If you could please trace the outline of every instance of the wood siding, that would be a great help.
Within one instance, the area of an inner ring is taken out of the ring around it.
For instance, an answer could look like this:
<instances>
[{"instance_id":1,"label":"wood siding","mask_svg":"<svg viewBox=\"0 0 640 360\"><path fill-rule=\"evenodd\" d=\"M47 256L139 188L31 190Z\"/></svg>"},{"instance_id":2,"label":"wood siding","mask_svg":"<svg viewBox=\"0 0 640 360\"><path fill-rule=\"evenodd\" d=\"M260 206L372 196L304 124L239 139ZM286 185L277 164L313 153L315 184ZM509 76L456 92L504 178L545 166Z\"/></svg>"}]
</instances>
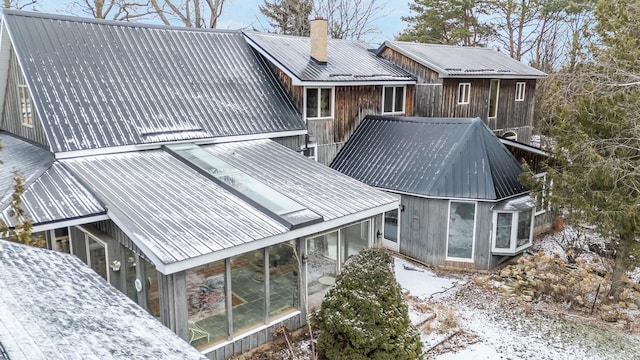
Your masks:
<instances>
[{"instance_id":1,"label":"wood siding","mask_svg":"<svg viewBox=\"0 0 640 360\"><path fill-rule=\"evenodd\" d=\"M18 63L15 53L11 49L11 54L9 62L9 72L4 101L4 105L2 115L2 120L0 124L0 129L48 147L48 142L35 108L35 105L32 99L32 113L33 127L30 127L22 125L22 116L20 106L20 101L18 97L18 84L22 85L26 84L25 80Z\"/></svg>"},{"instance_id":2,"label":"wood siding","mask_svg":"<svg viewBox=\"0 0 640 360\"><path fill-rule=\"evenodd\" d=\"M406 71L415 76L418 84L431 83L441 83L439 73L430 69L408 57L403 55L396 51L390 48L387 48L379 55L383 58L391 62Z\"/></svg>"},{"instance_id":3,"label":"wood siding","mask_svg":"<svg viewBox=\"0 0 640 360\"><path fill-rule=\"evenodd\" d=\"M292 79L280 69L259 55L268 65L268 66L276 77L281 85L282 85L285 91L290 97L296 108L300 114L302 114L303 106L303 88L298 86L292 86Z\"/></svg>"},{"instance_id":4,"label":"wood siding","mask_svg":"<svg viewBox=\"0 0 640 360\"><path fill-rule=\"evenodd\" d=\"M441 199L429 199L405 195L402 195L401 204L405 206L400 215L400 247L399 252L428 265L479 270L487 270L491 268L495 257L491 255L492 204L485 202L476 202L476 225L474 249L474 263L446 261L447 231L449 216L449 201Z\"/></svg>"},{"instance_id":5,"label":"wood siding","mask_svg":"<svg viewBox=\"0 0 640 360\"><path fill-rule=\"evenodd\" d=\"M272 138L272 140L286 147L295 151L299 151L303 148L306 143L305 139L305 135L300 135L296 136L282 137L276 138Z\"/></svg>"}]
</instances>

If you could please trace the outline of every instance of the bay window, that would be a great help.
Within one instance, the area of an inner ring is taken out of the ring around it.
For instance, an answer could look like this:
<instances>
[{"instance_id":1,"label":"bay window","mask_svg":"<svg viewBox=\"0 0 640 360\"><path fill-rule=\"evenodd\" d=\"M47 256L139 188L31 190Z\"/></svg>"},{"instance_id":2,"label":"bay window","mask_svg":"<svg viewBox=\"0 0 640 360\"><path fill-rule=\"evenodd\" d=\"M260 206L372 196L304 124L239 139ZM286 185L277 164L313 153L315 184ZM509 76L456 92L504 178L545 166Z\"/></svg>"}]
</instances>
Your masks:
<instances>
[{"instance_id":1,"label":"bay window","mask_svg":"<svg viewBox=\"0 0 640 360\"><path fill-rule=\"evenodd\" d=\"M497 205L493 213L492 254L503 255L513 255L531 246L533 235L534 207L530 197L523 199L517 199L502 205Z\"/></svg>"}]
</instances>

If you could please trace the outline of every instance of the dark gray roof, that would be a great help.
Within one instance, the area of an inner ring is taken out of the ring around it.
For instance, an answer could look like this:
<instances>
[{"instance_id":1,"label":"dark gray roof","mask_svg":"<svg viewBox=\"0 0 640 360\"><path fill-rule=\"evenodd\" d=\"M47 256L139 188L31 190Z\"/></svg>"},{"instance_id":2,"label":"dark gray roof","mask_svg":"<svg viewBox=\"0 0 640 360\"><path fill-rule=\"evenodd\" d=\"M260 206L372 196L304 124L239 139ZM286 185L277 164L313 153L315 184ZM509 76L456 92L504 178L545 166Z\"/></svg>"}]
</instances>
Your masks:
<instances>
[{"instance_id":1,"label":"dark gray roof","mask_svg":"<svg viewBox=\"0 0 640 360\"><path fill-rule=\"evenodd\" d=\"M502 53L489 48L456 46L393 41L385 41L378 50L380 54L386 47L390 48L439 73L441 77L471 77L512 78L545 78L546 74L538 70L512 58Z\"/></svg>"},{"instance_id":2,"label":"dark gray roof","mask_svg":"<svg viewBox=\"0 0 640 360\"><path fill-rule=\"evenodd\" d=\"M246 32L245 34L256 49L265 52L276 61L278 66L290 72L302 81L335 82L356 82L415 81L414 77L410 74L374 54L366 43L356 41L328 39L328 60L326 64L320 64L310 58L310 38L284 35L252 32Z\"/></svg>"},{"instance_id":3,"label":"dark gray roof","mask_svg":"<svg viewBox=\"0 0 640 360\"><path fill-rule=\"evenodd\" d=\"M240 32L191 29L146 25L4 10L4 22L11 36L18 59L23 68L50 145L54 152L81 150L169 141L304 130L305 124L288 97L263 62L254 53Z\"/></svg>"},{"instance_id":4,"label":"dark gray roof","mask_svg":"<svg viewBox=\"0 0 640 360\"><path fill-rule=\"evenodd\" d=\"M54 162L52 154L45 149L5 133L0 133L0 143L4 147L0 153L0 171L0 215L0 219L10 226L14 225L15 219L9 216L9 205L13 191L13 169L18 171L25 183L25 191L21 198L23 202L22 207L35 225L84 217L94 215L104 214L105 210L93 195L85 188L66 170L59 164Z\"/></svg>"},{"instance_id":5,"label":"dark gray roof","mask_svg":"<svg viewBox=\"0 0 640 360\"><path fill-rule=\"evenodd\" d=\"M205 359L205 357L132 301L124 294L112 287L97 274L74 256L0 240L0 341L10 359L56 360L91 359Z\"/></svg>"},{"instance_id":6,"label":"dark gray roof","mask_svg":"<svg viewBox=\"0 0 640 360\"><path fill-rule=\"evenodd\" d=\"M352 136L332 163L331 167L358 180L379 188L427 197L464 198L495 201L528 192L517 180L522 170L518 162L484 123L479 119L437 119L421 118L368 116Z\"/></svg>"}]
</instances>

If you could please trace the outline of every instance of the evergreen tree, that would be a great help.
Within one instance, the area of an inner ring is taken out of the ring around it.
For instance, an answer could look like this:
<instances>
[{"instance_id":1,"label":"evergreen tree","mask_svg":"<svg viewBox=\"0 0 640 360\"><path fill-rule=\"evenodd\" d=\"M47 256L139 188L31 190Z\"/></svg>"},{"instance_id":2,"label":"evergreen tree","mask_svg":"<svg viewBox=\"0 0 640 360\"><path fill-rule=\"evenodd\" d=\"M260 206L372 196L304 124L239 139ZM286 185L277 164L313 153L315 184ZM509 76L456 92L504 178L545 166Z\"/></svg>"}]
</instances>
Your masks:
<instances>
[{"instance_id":1,"label":"evergreen tree","mask_svg":"<svg viewBox=\"0 0 640 360\"><path fill-rule=\"evenodd\" d=\"M265 4L259 7L261 13L269 19L269 23L276 33L289 35L304 36L309 36L310 30L309 19L313 6L313 1L309 0L265 0Z\"/></svg>"},{"instance_id":2,"label":"evergreen tree","mask_svg":"<svg viewBox=\"0 0 640 360\"><path fill-rule=\"evenodd\" d=\"M485 11L486 5L485 1L459 0L414 0L414 3L410 4L411 16L403 17L402 20L407 22L411 25L399 36L397 40L455 45L474 46L485 45L494 32L493 28L486 22L479 20L482 15L486 15Z\"/></svg>"},{"instance_id":3,"label":"evergreen tree","mask_svg":"<svg viewBox=\"0 0 640 360\"><path fill-rule=\"evenodd\" d=\"M422 344L417 330L410 322L408 315L408 308L402 296L401 289L395 279L393 271L393 259L382 249L367 249L348 259L342 272L337 278L335 287L329 290L323 301L319 315L320 334L318 340L318 349L327 358L331 360L338 359L361 360L370 359L392 359L399 360L420 359L422 350Z\"/></svg>"},{"instance_id":4,"label":"evergreen tree","mask_svg":"<svg viewBox=\"0 0 640 360\"><path fill-rule=\"evenodd\" d=\"M45 243L43 237L32 237L32 220L29 219L22 207L22 200L21 198L25 190L24 181L18 172L14 170L13 183L14 181L13 191L11 197L9 216L14 219L15 226L11 228L0 219L0 238L7 240L32 246L44 247Z\"/></svg>"}]
</instances>

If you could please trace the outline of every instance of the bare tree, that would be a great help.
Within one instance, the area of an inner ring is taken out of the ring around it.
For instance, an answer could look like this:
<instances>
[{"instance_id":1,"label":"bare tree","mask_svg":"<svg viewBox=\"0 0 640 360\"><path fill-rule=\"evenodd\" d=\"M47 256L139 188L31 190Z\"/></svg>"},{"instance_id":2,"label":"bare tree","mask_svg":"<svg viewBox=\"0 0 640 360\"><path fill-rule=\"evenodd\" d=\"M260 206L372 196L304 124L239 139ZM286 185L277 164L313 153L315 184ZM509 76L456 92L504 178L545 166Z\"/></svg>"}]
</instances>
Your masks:
<instances>
[{"instance_id":1,"label":"bare tree","mask_svg":"<svg viewBox=\"0 0 640 360\"><path fill-rule=\"evenodd\" d=\"M67 10L72 13L82 13L87 14L94 18L101 19L106 19L122 21L127 21L153 14L153 9L150 5L149 0L80 0L73 3Z\"/></svg>"},{"instance_id":2,"label":"bare tree","mask_svg":"<svg viewBox=\"0 0 640 360\"><path fill-rule=\"evenodd\" d=\"M8 9L15 9L22 10L30 6L38 4L38 0L3 0L3 8Z\"/></svg>"},{"instance_id":3,"label":"bare tree","mask_svg":"<svg viewBox=\"0 0 640 360\"><path fill-rule=\"evenodd\" d=\"M385 3L378 0L317 0L314 11L317 16L321 16L328 20L329 34L333 39L347 39L362 40L365 36L379 32L374 22L385 15Z\"/></svg>"},{"instance_id":4,"label":"bare tree","mask_svg":"<svg viewBox=\"0 0 640 360\"><path fill-rule=\"evenodd\" d=\"M176 0L150 0L151 5L163 23L167 25L171 24L171 17L178 18L186 27L205 28L216 28L218 20L222 14L225 0L185 0L176 5Z\"/></svg>"}]
</instances>

